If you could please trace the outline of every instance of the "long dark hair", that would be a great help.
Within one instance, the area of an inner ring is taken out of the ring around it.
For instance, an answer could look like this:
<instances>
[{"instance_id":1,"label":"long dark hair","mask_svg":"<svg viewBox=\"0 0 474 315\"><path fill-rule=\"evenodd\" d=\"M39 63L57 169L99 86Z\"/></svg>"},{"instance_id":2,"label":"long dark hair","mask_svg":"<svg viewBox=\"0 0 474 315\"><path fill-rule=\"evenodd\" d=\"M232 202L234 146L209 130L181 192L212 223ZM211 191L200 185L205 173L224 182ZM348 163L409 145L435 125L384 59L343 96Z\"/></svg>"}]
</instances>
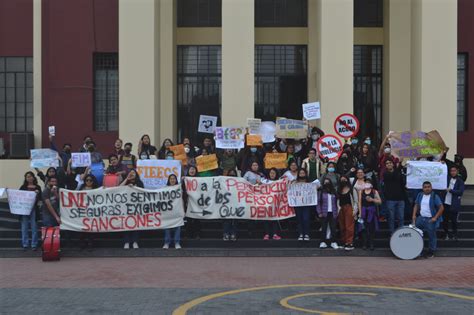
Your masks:
<instances>
[{"instance_id":1,"label":"long dark hair","mask_svg":"<svg viewBox=\"0 0 474 315\"><path fill-rule=\"evenodd\" d=\"M92 188L95 189L99 187L99 185L95 176L91 174L89 174L85 176L83 184L82 183L79 189L80 190L84 190L86 186L86 182L89 177L92 181Z\"/></svg>"},{"instance_id":2,"label":"long dark hair","mask_svg":"<svg viewBox=\"0 0 474 315\"><path fill-rule=\"evenodd\" d=\"M144 187L144 185L141 179L139 174L136 169L131 169L129 172L129 173L133 171L136 175L135 174L134 185L140 187ZM127 183L128 185L128 180Z\"/></svg>"},{"instance_id":3,"label":"long dark hair","mask_svg":"<svg viewBox=\"0 0 474 315\"><path fill-rule=\"evenodd\" d=\"M340 196L342 193L343 188L344 188L346 185L349 189L351 195L353 191L353 186L350 181L350 179L349 177L345 175L341 175L340 179L339 178L338 193ZM347 179L347 183L345 183L342 181L342 177L343 178Z\"/></svg>"},{"instance_id":4,"label":"long dark hair","mask_svg":"<svg viewBox=\"0 0 474 315\"><path fill-rule=\"evenodd\" d=\"M300 172L303 171L305 174L304 181L307 182L308 180L308 174L306 170L307 169L301 168L300 167L297 171L297 176L296 181L299 181L303 179L304 178L300 176Z\"/></svg>"},{"instance_id":5,"label":"long dark hair","mask_svg":"<svg viewBox=\"0 0 474 315\"><path fill-rule=\"evenodd\" d=\"M276 179L274 180L278 180L280 176L279 171L278 173L278 168L277 170L274 166L273 168L269 169L267 173L267 177L269 180L273 180L271 179L270 178L270 174L273 170L276 174Z\"/></svg>"},{"instance_id":6,"label":"long dark hair","mask_svg":"<svg viewBox=\"0 0 474 315\"><path fill-rule=\"evenodd\" d=\"M186 176L195 177L197 177L198 171L196 166L191 165L190 167L189 165ZM189 176L189 172L191 168L195 169L195 171L196 171L194 176L190 175Z\"/></svg>"},{"instance_id":7,"label":"long dark hair","mask_svg":"<svg viewBox=\"0 0 474 315\"><path fill-rule=\"evenodd\" d=\"M30 175L33 177L33 183L36 187L38 184L38 182L36 177L32 171L29 171L24 174L24 181L22 187L27 187L29 183L27 182L26 178L29 174Z\"/></svg>"},{"instance_id":8,"label":"long dark hair","mask_svg":"<svg viewBox=\"0 0 474 315\"><path fill-rule=\"evenodd\" d=\"M170 174L167 181L167 186L170 186L170 178L173 177L176 179L176 185L180 184L179 183L176 175L174 174Z\"/></svg>"},{"instance_id":9,"label":"long dark hair","mask_svg":"<svg viewBox=\"0 0 474 315\"><path fill-rule=\"evenodd\" d=\"M322 189L320 190L334 195L336 194L336 190L331 180L330 180L326 178L322 184Z\"/></svg>"}]
</instances>

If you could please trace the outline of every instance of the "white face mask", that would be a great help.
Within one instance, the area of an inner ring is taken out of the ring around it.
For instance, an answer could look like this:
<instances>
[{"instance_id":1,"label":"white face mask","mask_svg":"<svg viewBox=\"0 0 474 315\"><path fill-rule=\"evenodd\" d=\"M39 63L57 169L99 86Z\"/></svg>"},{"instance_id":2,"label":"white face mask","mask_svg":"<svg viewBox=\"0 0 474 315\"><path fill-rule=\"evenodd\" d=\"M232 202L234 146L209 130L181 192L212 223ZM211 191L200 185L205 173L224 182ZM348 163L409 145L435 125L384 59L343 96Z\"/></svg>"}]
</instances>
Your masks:
<instances>
[{"instance_id":1,"label":"white face mask","mask_svg":"<svg viewBox=\"0 0 474 315\"><path fill-rule=\"evenodd\" d=\"M185 147L184 149L185 153L189 153L190 152L190 148L189 147Z\"/></svg>"},{"instance_id":2,"label":"white face mask","mask_svg":"<svg viewBox=\"0 0 474 315\"><path fill-rule=\"evenodd\" d=\"M384 151L384 153L388 154L391 153L391 149L389 148L385 148Z\"/></svg>"},{"instance_id":3,"label":"white face mask","mask_svg":"<svg viewBox=\"0 0 474 315\"><path fill-rule=\"evenodd\" d=\"M364 189L372 189L372 184L365 184L364 187Z\"/></svg>"},{"instance_id":4,"label":"white face mask","mask_svg":"<svg viewBox=\"0 0 474 315\"><path fill-rule=\"evenodd\" d=\"M318 140L319 139L319 135L317 134L315 134L311 136L312 140Z\"/></svg>"}]
</instances>

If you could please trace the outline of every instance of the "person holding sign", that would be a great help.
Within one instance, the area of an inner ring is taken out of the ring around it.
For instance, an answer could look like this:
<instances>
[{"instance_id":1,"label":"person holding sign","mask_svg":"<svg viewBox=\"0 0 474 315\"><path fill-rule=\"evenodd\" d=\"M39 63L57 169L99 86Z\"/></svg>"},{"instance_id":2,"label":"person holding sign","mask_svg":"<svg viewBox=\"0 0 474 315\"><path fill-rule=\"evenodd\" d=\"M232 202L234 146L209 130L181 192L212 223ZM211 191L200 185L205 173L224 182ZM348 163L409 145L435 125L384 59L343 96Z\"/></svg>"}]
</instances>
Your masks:
<instances>
[{"instance_id":1,"label":"person holding sign","mask_svg":"<svg viewBox=\"0 0 474 315\"><path fill-rule=\"evenodd\" d=\"M297 227L299 236L298 237L298 241L310 241L310 218L313 207L309 206L298 206L293 208L296 213L297 223ZM298 169L297 174L296 183L308 183L308 178L307 173L305 169ZM291 163L296 163L295 161Z\"/></svg>"},{"instance_id":2,"label":"person holding sign","mask_svg":"<svg viewBox=\"0 0 474 315\"><path fill-rule=\"evenodd\" d=\"M181 249L180 241L181 227L182 226L178 226L178 227L167 229L164 230L165 236L163 248L164 249L169 249L169 247L172 241L174 241L175 249ZM172 174L168 177L167 187L168 186L174 186L179 185L178 182L176 175ZM171 237L171 233L173 233L173 238Z\"/></svg>"},{"instance_id":3,"label":"person holding sign","mask_svg":"<svg viewBox=\"0 0 474 315\"><path fill-rule=\"evenodd\" d=\"M225 219L227 220L223 220L223 241L237 241L237 220L231 219ZM227 175L227 176L232 177L237 177L237 173L236 170L230 170Z\"/></svg>"},{"instance_id":4,"label":"person holding sign","mask_svg":"<svg viewBox=\"0 0 474 315\"><path fill-rule=\"evenodd\" d=\"M281 238L278 234L278 221L272 220L270 221L264 221L264 226L265 234L263 239L266 240L270 240L271 235L273 240L281 240ZM274 182L278 180L279 180L278 171L276 168L271 168L268 173L268 178L266 179L262 179L262 182L266 184Z\"/></svg>"},{"instance_id":5,"label":"person holding sign","mask_svg":"<svg viewBox=\"0 0 474 315\"><path fill-rule=\"evenodd\" d=\"M135 169L133 169L128 173L127 177L121 184L121 186L129 185L130 186L134 186L142 188L144 188L144 185L139 175ZM131 242L134 249L138 249L139 247L138 243L139 235L139 231L129 231L124 233L124 249L128 249L130 248L130 244Z\"/></svg>"},{"instance_id":6,"label":"person holding sign","mask_svg":"<svg viewBox=\"0 0 474 315\"><path fill-rule=\"evenodd\" d=\"M31 228L31 246L32 250L36 251L38 244L38 232L36 218L36 214L38 207L38 203L41 199L41 188L38 184L37 178L35 177L33 172L29 171L24 174L24 181L22 186L18 189L28 191L32 191L36 193L37 197L36 201L31 211L30 215L21 215L20 218L21 226L22 246L25 251L30 246L28 229Z\"/></svg>"},{"instance_id":7,"label":"person holding sign","mask_svg":"<svg viewBox=\"0 0 474 315\"><path fill-rule=\"evenodd\" d=\"M337 198L336 191L330 179L326 178L323 183L322 187L318 195L318 203L316 208L318 217L322 219L322 240L319 247L322 248L327 248L327 243L329 243L334 250L340 248L335 240L336 225L337 215L338 217ZM327 228L329 224L330 230L330 238L327 237Z\"/></svg>"},{"instance_id":8,"label":"person holding sign","mask_svg":"<svg viewBox=\"0 0 474 315\"><path fill-rule=\"evenodd\" d=\"M373 187L372 181L366 177L365 182L365 186L363 190L359 191L359 218L362 219L364 226L364 230L362 234L363 238L363 249L366 250L368 246L372 252L374 249L374 245L375 231L378 230L378 220L377 215L376 206L382 203L378 192Z\"/></svg>"},{"instance_id":9,"label":"person holding sign","mask_svg":"<svg viewBox=\"0 0 474 315\"><path fill-rule=\"evenodd\" d=\"M200 239L201 223L202 222L198 219L191 218L187 218L187 223L186 231L189 237L191 238ZM197 177L198 173L196 166L191 165L188 168L186 176L189 177ZM187 195L185 182L186 181L182 180L184 196L183 199L185 209L187 209L187 202L188 204Z\"/></svg>"},{"instance_id":10,"label":"person holding sign","mask_svg":"<svg viewBox=\"0 0 474 315\"><path fill-rule=\"evenodd\" d=\"M105 172L107 174L113 174L119 176L119 179L121 183L123 179L126 175L128 171L126 166L122 165L119 160L119 157L115 154L111 154L108 159L109 161L109 165Z\"/></svg>"},{"instance_id":11,"label":"person holding sign","mask_svg":"<svg viewBox=\"0 0 474 315\"><path fill-rule=\"evenodd\" d=\"M61 222L59 214L59 203L58 186L58 182L56 177L50 177L46 183L46 186L42 193L42 199L43 203L42 210L42 218L43 226L48 227L54 227L59 226Z\"/></svg>"},{"instance_id":12,"label":"person holding sign","mask_svg":"<svg viewBox=\"0 0 474 315\"><path fill-rule=\"evenodd\" d=\"M84 183L79 187L79 190L84 191L90 190L97 189L99 186L96 179L93 175L89 174L87 175L86 175L84 179ZM79 237L80 239L80 248L83 249L87 248L91 250L93 246L94 234L92 233L81 232Z\"/></svg>"}]
</instances>

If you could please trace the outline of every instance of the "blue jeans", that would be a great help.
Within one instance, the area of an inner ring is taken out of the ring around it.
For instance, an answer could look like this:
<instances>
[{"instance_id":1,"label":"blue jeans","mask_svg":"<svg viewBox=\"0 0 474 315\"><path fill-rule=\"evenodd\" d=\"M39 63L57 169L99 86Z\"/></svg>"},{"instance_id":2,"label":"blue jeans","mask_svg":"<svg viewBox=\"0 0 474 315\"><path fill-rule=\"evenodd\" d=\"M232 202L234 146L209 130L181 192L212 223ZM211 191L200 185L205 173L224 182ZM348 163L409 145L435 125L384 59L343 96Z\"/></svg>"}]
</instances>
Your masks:
<instances>
[{"instance_id":1,"label":"blue jeans","mask_svg":"<svg viewBox=\"0 0 474 315\"><path fill-rule=\"evenodd\" d=\"M31 224L31 231L32 235L31 240L31 246L32 248L36 248L38 244L38 233L36 219L36 210L34 207L30 215L22 215L21 218L21 225L22 243L22 247L25 248L29 247L30 243L29 242L29 228Z\"/></svg>"},{"instance_id":2,"label":"blue jeans","mask_svg":"<svg viewBox=\"0 0 474 315\"><path fill-rule=\"evenodd\" d=\"M296 213L297 223L297 227L299 235L309 235L310 229L310 215L311 209L315 207L312 207L301 206L299 207L294 207Z\"/></svg>"},{"instance_id":3,"label":"blue jeans","mask_svg":"<svg viewBox=\"0 0 474 315\"><path fill-rule=\"evenodd\" d=\"M397 228L403 226L404 220L404 216L405 202L402 200L387 200L386 203L386 207L388 214L388 222L389 228L391 233L393 233L395 229L395 221L398 220L398 223Z\"/></svg>"},{"instance_id":4,"label":"blue jeans","mask_svg":"<svg viewBox=\"0 0 474 315\"><path fill-rule=\"evenodd\" d=\"M169 229L165 229L165 239L164 243L169 245L171 242L171 233L173 230L174 234L173 237L175 245L180 243L180 238L181 228L180 226L178 227Z\"/></svg>"},{"instance_id":5,"label":"blue jeans","mask_svg":"<svg viewBox=\"0 0 474 315\"><path fill-rule=\"evenodd\" d=\"M436 250L437 246L436 226L436 222L430 222L431 218L419 216L417 218L415 223L416 227L424 231L428 234L429 240L429 249L434 252Z\"/></svg>"}]
</instances>

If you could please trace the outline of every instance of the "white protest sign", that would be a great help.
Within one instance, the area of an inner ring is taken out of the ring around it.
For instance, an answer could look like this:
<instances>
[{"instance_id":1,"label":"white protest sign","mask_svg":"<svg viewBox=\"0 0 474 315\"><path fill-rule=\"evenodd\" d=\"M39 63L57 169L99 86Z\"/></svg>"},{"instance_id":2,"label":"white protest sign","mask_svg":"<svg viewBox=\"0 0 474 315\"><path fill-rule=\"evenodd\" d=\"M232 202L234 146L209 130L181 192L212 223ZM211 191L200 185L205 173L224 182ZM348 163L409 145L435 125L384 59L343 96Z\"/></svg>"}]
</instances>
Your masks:
<instances>
[{"instance_id":1,"label":"white protest sign","mask_svg":"<svg viewBox=\"0 0 474 315\"><path fill-rule=\"evenodd\" d=\"M265 143L270 143L275 141L276 127L276 126L275 122L269 121L263 121L265 122L261 122L258 134L262 136L262 142Z\"/></svg>"},{"instance_id":2,"label":"white protest sign","mask_svg":"<svg viewBox=\"0 0 474 315\"><path fill-rule=\"evenodd\" d=\"M0 188L0 198L2 198L6 190L5 188Z\"/></svg>"},{"instance_id":3,"label":"white protest sign","mask_svg":"<svg viewBox=\"0 0 474 315\"><path fill-rule=\"evenodd\" d=\"M427 181L431 182L433 189L438 190L446 190L447 186L448 170L446 164L438 162L422 161L408 161L407 168L407 189L422 189L423 182Z\"/></svg>"},{"instance_id":4,"label":"white protest sign","mask_svg":"<svg viewBox=\"0 0 474 315\"><path fill-rule=\"evenodd\" d=\"M260 220L280 220L296 216L295 215L294 209L288 206L287 191L288 181L284 180L279 180L268 184L254 185L251 184L243 178L219 176L220 177L186 177L185 182L188 198L188 202L186 216L191 218L200 219L237 219Z\"/></svg>"},{"instance_id":5,"label":"white protest sign","mask_svg":"<svg viewBox=\"0 0 474 315\"><path fill-rule=\"evenodd\" d=\"M249 133L255 135L255 134L259 134L260 127L262 122L261 119L251 118L247 118L247 125L249 129Z\"/></svg>"},{"instance_id":6,"label":"white protest sign","mask_svg":"<svg viewBox=\"0 0 474 315\"><path fill-rule=\"evenodd\" d=\"M136 187L120 186L111 188L76 191L60 189L60 204L61 230L68 230L82 232L113 232L175 228L183 225L184 212L182 198L183 192L180 184L156 190L148 190Z\"/></svg>"},{"instance_id":7,"label":"white protest sign","mask_svg":"<svg viewBox=\"0 0 474 315\"><path fill-rule=\"evenodd\" d=\"M318 140L317 145L317 151L318 151L321 158L327 158L330 160L334 160L338 159L338 158L342 152L343 145L341 141L337 136L331 135L325 135Z\"/></svg>"},{"instance_id":8,"label":"white protest sign","mask_svg":"<svg viewBox=\"0 0 474 315\"><path fill-rule=\"evenodd\" d=\"M288 190L288 199L289 205L293 207L300 206L308 206L317 205L317 191L318 183L294 183L289 185Z\"/></svg>"},{"instance_id":9,"label":"white protest sign","mask_svg":"<svg viewBox=\"0 0 474 315\"><path fill-rule=\"evenodd\" d=\"M306 103L302 105L303 113L303 117L308 120L314 120L319 119L321 118L320 107L320 103L318 102L315 102L311 103Z\"/></svg>"},{"instance_id":10,"label":"white protest sign","mask_svg":"<svg viewBox=\"0 0 474 315\"><path fill-rule=\"evenodd\" d=\"M36 192L30 191L20 190L8 189L7 192L8 199L10 211L12 214L23 215L30 215L31 212L36 201L37 196Z\"/></svg>"},{"instance_id":11,"label":"white protest sign","mask_svg":"<svg viewBox=\"0 0 474 315\"><path fill-rule=\"evenodd\" d=\"M168 178L173 173L177 178L179 183L181 178L181 160L137 160L137 171L146 189L155 189L164 187L167 184Z\"/></svg>"},{"instance_id":12,"label":"white protest sign","mask_svg":"<svg viewBox=\"0 0 474 315\"><path fill-rule=\"evenodd\" d=\"M198 127L198 132L205 133L209 133L213 134L217 125L217 123L218 117L214 116L200 115Z\"/></svg>"},{"instance_id":13,"label":"white protest sign","mask_svg":"<svg viewBox=\"0 0 474 315\"><path fill-rule=\"evenodd\" d=\"M30 150L30 152L31 156L30 167L35 168L40 168L59 167L59 163L58 154L57 152L51 149L34 149Z\"/></svg>"},{"instance_id":14,"label":"white protest sign","mask_svg":"<svg viewBox=\"0 0 474 315\"><path fill-rule=\"evenodd\" d=\"M91 165L92 164L91 160L91 156L90 152L87 152L83 153L72 153L71 155L72 167L87 167Z\"/></svg>"},{"instance_id":15,"label":"white protest sign","mask_svg":"<svg viewBox=\"0 0 474 315\"><path fill-rule=\"evenodd\" d=\"M246 130L242 127L217 127L215 130L215 134L216 148L225 149L239 149L244 148L245 142L245 136Z\"/></svg>"},{"instance_id":16,"label":"white protest sign","mask_svg":"<svg viewBox=\"0 0 474 315\"><path fill-rule=\"evenodd\" d=\"M49 135L51 136L55 136L55 126L49 126L48 129Z\"/></svg>"},{"instance_id":17,"label":"white protest sign","mask_svg":"<svg viewBox=\"0 0 474 315\"><path fill-rule=\"evenodd\" d=\"M344 138L350 138L354 137L358 134L360 126L360 124L356 116L353 115L348 113L347 113L339 115L335 120L334 125L335 132L341 137Z\"/></svg>"}]
</instances>

